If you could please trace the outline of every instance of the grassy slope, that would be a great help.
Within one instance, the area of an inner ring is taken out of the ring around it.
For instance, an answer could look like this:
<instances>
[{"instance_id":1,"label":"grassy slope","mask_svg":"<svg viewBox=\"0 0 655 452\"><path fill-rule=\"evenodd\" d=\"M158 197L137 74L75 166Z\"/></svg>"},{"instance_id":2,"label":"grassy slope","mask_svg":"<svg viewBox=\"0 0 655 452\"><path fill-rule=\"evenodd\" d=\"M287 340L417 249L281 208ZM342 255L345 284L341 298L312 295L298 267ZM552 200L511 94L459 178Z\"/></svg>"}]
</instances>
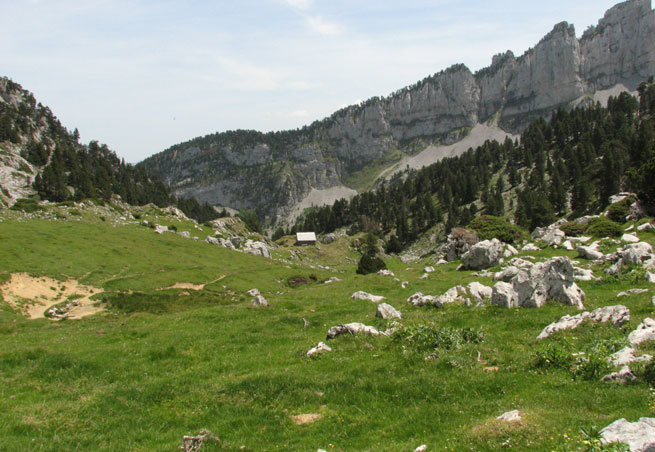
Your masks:
<instances>
[{"instance_id":1,"label":"grassy slope","mask_svg":"<svg viewBox=\"0 0 655 452\"><path fill-rule=\"evenodd\" d=\"M4 305L0 314L0 450L172 451L181 443L181 437L207 428L222 438L221 450L267 450L406 451L427 443L431 450L499 450L508 437L515 450L549 450L564 442L563 434L575 434L580 427L604 426L622 416L632 420L650 414L645 383L623 386L576 380L566 371L536 372L532 365L540 329L573 309L551 304L540 310L448 307L442 310L410 307L403 301L416 291L438 294L455 285L477 280L467 272L455 272L456 263L442 267L426 281L418 280L423 265L408 266L392 259L389 264L400 278L411 282L405 291L389 277L354 275L354 264L337 266L335 247L344 247L345 238L334 245L299 251L309 260L327 256L343 281L329 285L313 284L292 289L284 283L289 276L315 274L322 280L334 273L284 264L231 251L133 225L117 227L104 223L5 220L0 226L0 278L16 271L59 277L68 276L117 292L109 294L121 308L80 321L26 321ZM335 350L316 359L307 359L304 352L324 338L328 327L353 320L384 327L374 316L375 304L348 299L356 289L387 296L389 302L403 312L405 325L432 322L442 326L483 328L485 341L454 351L442 350L436 359L425 361L425 354L408 352L388 338L342 337L329 343ZM633 320L623 330L607 326L587 326L566 335L573 342L625 336L644 317L653 313L649 293L619 300L631 308ZM616 292L635 286L628 281L580 284L588 292L587 308L617 303ZM224 274L226 278L188 296L178 290L154 291L177 282L208 282ZM492 419L510 409L521 409L527 418L522 424L507 426ZM255 309L243 291L257 286L272 305L269 309ZM295 426L289 416L315 412L325 416L313 425ZM485 366L498 366L498 372L485 372ZM477 362L478 351L487 363ZM303 329L303 317L311 323Z\"/></svg>"}]
</instances>

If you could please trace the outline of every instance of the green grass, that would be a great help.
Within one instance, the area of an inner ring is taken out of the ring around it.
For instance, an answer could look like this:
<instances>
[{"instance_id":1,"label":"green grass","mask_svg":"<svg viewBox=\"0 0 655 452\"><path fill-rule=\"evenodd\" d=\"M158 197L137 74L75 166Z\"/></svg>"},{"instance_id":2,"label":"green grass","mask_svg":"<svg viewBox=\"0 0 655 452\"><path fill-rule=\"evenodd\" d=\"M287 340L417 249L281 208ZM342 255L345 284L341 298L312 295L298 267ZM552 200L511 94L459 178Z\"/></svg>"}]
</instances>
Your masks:
<instances>
[{"instance_id":1,"label":"green grass","mask_svg":"<svg viewBox=\"0 0 655 452\"><path fill-rule=\"evenodd\" d=\"M371 163L361 170L350 174L344 181L344 185L359 192L364 191L371 188L378 177L383 171L401 160L406 156L401 150L395 150L387 155Z\"/></svg>"},{"instance_id":2,"label":"green grass","mask_svg":"<svg viewBox=\"0 0 655 452\"><path fill-rule=\"evenodd\" d=\"M546 343L534 339L544 327L564 314L575 314L572 308L550 303L541 309L469 308L455 304L442 309L410 307L404 300L417 291L438 295L453 286L476 280L491 285L491 280L456 271L457 262L441 266L426 280L418 280L429 260L409 265L390 258L387 266L410 285L405 291L391 277L356 275L349 236L327 246L278 248L273 255L288 260L290 248L300 255L300 262L286 263L251 256L169 234L157 235L147 227L92 221L84 210L71 221L5 219L0 225L0 281L17 271L76 280L105 289L106 312L80 321L25 320L3 303L0 315L0 451L118 451L175 451L184 437L208 429L221 438L221 444L209 450L292 451L410 451L425 443L431 451L500 451L509 438L514 450L549 451L566 442L564 435L576 436L580 428L602 427L623 416L629 420L651 415L645 383L624 386L573 377L568 369L535 367L537 353ZM340 337L328 343L335 351L308 360L305 351L324 340L328 327L356 320L383 329L389 325L375 317L375 303L349 299L356 289L382 295L401 312L408 331L427 331L425 337L447 343L462 330L482 331L482 340L463 340L457 346L430 348L428 340L414 348L405 337ZM622 303L631 308L632 320L624 328L588 324L574 331L559 334L574 350L625 337L645 316L654 315L649 293L617 299L616 293L636 286L628 276L580 284L587 293L586 308ZM225 275L201 291L156 290L180 282L207 283ZM271 308L255 309L245 291L257 287L271 304ZM525 415L522 423L507 425L495 420L498 415L517 408ZM324 416L313 424L297 426L290 417L301 413L320 413ZM286 281L297 275L311 281L291 289ZM562 252L547 248L531 255L545 258ZM343 282L319 284L330 276L338 276ZM189 223L179 222L178 230L195 230ZM318 262L333 268L334 273L315 267Z\"/></svg>"}]
</instances>

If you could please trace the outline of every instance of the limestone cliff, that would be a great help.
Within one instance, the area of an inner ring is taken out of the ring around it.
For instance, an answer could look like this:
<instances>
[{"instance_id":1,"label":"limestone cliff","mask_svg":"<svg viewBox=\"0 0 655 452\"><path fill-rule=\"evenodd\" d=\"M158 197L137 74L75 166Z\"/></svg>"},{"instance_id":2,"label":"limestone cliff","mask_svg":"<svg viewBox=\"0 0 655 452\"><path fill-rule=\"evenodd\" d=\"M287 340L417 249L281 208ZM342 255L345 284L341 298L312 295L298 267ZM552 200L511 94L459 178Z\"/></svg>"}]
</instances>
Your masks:
<instances>
[{"instance_id":1,"label":"limestone cliff","mask_svg":"<svg viewBox=\"0 0 655 452\"><path fill-rule=\"evenodd\" d=\"M599 90L608 89L620 83L633 90L644 80L655 73L655 15L648 0L629 0L610 9L595 27L591 27L578 40L573 26L565 22L558 24L534 47L518 58L510 51L494 57L490 66L474 74L465 66L457 65L383 98L374 98L338 111L329 117L298 130L265 134L249 131L218 133L177 145L144 161L143 165L157 174L179 194L238 209L252 208L273 220L285 216L293 206L312 190L347 184L358 187L367 171L389 165L406 154L412 154L434 144L447 144L462 138L471 128L492 118L506 131L517 132L538 116L548 116L555 109L568 106Z\"/></svg>"}]
</instances>

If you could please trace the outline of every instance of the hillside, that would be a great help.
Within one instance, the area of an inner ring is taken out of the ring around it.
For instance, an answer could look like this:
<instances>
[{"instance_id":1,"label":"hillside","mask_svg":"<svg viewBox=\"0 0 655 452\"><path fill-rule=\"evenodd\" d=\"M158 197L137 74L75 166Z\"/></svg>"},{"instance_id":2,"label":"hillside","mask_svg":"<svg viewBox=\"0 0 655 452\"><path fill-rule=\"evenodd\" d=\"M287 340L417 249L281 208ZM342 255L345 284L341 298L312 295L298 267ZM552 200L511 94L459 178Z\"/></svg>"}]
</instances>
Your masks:
<instances>
[{"instance_id":1,"label":"hillside","mask_svg":"<svg viewBox=\"0 0 655 452\"><path fill-rule=\"evenodd\" d=\"M150 206L134 207L123 204L100 206L85 204L42 204L39 211L0 210L0 328L2 396L0 400L0 433L4 450L48 451L77 450L112 451L118 450L175 451L186 435L197 435L206 428L221 439L220 443L206 443L202 450L255 450L412 451L425 444L428 450L498 450L571 451L598 437L598 430L622 417L632 421L652 414L653 367L644 363L630 364L637 379L632 385L599 381L614 369L604 359L629 343L626 338L652 311L653 289L643 265L628 266L613 275L606 273L613 251L629 243L605 239L598 244L606 258L594 262L564 248L531 243L510 262L523 267L559 256L575 259L582 272L576 282L585 293L584 311L621 304L630 309L630 320L618 326L589 321L571 331L560 331L545 339L536 339L545 327L563 316L581 313L576 307L550 301L540 308L502 308L485 298L479 303L462 295L448 301L444 298L456 286L476 282L495 287L494 271L507 270L510 258L483 271L457 270L461 259L444 264L440 250L408 266L390 255L384 258L394 276L357 275L354 271L364 237L337 231L334 243L295 248L289 236L270 246L271 260L209 244L204 237L249 236L237 219L205 226ZM356 290L375 294L403 313L400 321L375 318L377 303L350 298ZM394 327L392 335L347 334L326 341L328 329L359 321L383 331ZM655 243L643 220L622 225L644 243ZM54 301L65 320L25 317ZM433 295L434 306L410 303L418 292ZM257 288L270 306L254 307L250 290ZM332 350L309 358L306 353L323 340ZM497 420L498 415L518 409L520 421ZM91 309L78 321L76 308L64 310L76 302ZM638 354L655 351L652 341L635 346ZM175 226L176 232L157 233L150 225ZM619 294L630 289L646 289L640 293Z\"/></svg>"},{"instance_id":2,"label":"hillside","mask_svg":"<svg viewBox=\"0 0 655 452\"><path fill-rule=\"evenodd\" d=\"M337 187L359 190L370 188L378 175L393 166L427 149L457 142L482 125L488 127L497 138L522 131L534 119L551 115L556 109L587 102L595 96L604 97L604 91L636 90L639 84L655 72L655 16L648 0L629 0L610 9L595 27L589 29L578 39L572 26L561 22L533 48L517 58L510 52L494 56L491 66L474 73L462 65L456 65L382 98L377 97L339 111L327 118L297 130L268 133L237 131L217 133L176 145L143 161L143 166L154 172L178 195L191 196L210 203L239 209L254 208L261 218L273 223L285 217L311 193ZM429 164L452 153L434 152L426 156ZM485 141L480 137L471 146L476 147Z\"/></svg>"},{"instance_id":3,"label":"hillside","mask_svg":"<svg viewBox=\"0 0 655 452\"><path fill-rule=\"evenodd\" d=\"M216 211L206 203L201 205L194 199L177 198L171 194L168 188L142 168L127 164L105 145L92 140L87 146L80 143L77 129L71 132L66 129L48 107L37 101L34 95L15 82L5 77L0 77L0 208L10 206L22 198L34 197L55 202L93 199L107 202L114 196L118 196L127 203L134 205L156 204L161 207L172 205L177 205L189 215L203 221L214 219L217 215Z\"/></svg>"}]
</instances>

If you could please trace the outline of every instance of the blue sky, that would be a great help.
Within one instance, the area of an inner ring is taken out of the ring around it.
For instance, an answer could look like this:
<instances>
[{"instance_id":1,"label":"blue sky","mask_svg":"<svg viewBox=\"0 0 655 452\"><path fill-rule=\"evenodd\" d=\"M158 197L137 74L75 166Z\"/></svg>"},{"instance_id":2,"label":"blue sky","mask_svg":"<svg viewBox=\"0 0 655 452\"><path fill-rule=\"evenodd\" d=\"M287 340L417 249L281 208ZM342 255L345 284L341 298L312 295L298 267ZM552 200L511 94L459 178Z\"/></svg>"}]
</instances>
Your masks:
<instances>
[{"instance_id":1,"label":"blue sky","mask_svg":"<svg viewBox=\"0 0 655 452\"><path fill-rule=\"evenodd\" d=\"M340 108L376 95L381 97L459 62L474 71L490 64L493 55L510 49L519 56L562 20L575 24L578 37L590 25L594 25L616 1L594 0L509 1L403 0L0 0L0 75L9 76L50 107L68 129L79 128L83 142L97 138L130 162L137 162L172 145L205 134L234 129L280 130L299 127L326 116Z\"/></svg>"}]
</instances>

